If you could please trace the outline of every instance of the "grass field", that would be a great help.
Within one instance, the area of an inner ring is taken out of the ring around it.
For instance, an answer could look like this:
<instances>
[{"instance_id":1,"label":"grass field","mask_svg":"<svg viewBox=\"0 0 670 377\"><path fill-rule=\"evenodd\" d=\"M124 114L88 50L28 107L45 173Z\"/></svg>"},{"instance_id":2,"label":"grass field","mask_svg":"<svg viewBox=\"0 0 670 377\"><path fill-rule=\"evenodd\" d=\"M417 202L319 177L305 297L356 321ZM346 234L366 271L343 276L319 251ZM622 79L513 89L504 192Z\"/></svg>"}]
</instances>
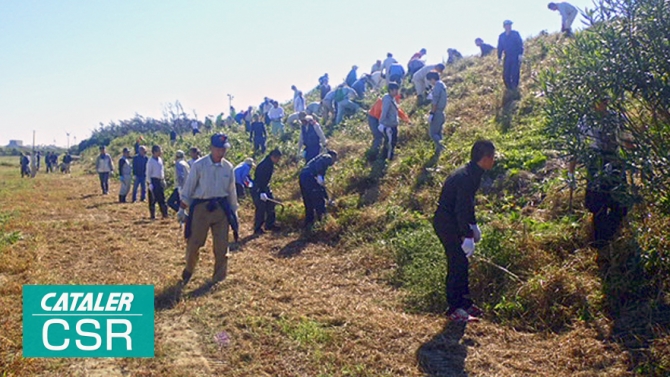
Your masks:
<instances>
[{"instance_id":1,"label":"grass field","mask_svg":"<svg viewBox=\"0 0 670 377\"><path fill-rule=\"evenodd\" d=\"M71 176L38 174L35 179L19 179L16 158L12 167L0 164L0 375L34 376L468 376L626 376L653 370L660 376L669 367L667 322L658 321L664 289L654 301L632 292L649 287L628 279L629 233L606 256L589 249L585 210L568 211L568 192L561 178L564 162L559 153L549 148L543 130L542 100L535 80L538 71L550 63L549 47L562 42L556 35L529 40L522 78L522 97L511 100L503 96L495 59L467 59L445 72L450 98L445 135L447 150L438 161L433 158L422 108L412 116L413 125L401 127L397 160L389 164L368 161L369 132L362 113L329 133L329 146L340 152L341 161L328 172L329 186L337 200L331 216L311 236L300 233L301 207L296 177L300 164L295 130L271 144L286 152L273 180L274 193L289 205L278 215L284 232L251 238L251 202L241 203L242 244L231 253L228 279L212 292L203 288L212 271L211 240L202 251L197 272L183 293L176 288L183 265L185 243L175 220L149 222L146 204L116 204L117 180L112 179L110 196L100 196L96 175L90 174L95 151L86 151ZM156 290L155 359L67 359L37 360L21 358L21 286L25 284L152 284ZM472 141L479 137L493 138L502 157L478 196L478 214L485 236L476 255L510 270L517 279L478 259L471 266L472 295L488 310L484 321L464 327L444 323L444 256L428 221L444 178L465 160ZM143 135L147 142L164 145L167 162L176 149L196 145L206 149L207 137L185 137L169 147L166 135ZM626 232L637 232L642 245L654 229L667 229L668 219L660 216L650 223L634 213ZM233 146L229 158L238 163L251 152L242 130L228 130ZM114 140L108 148L115 158L123 147L133 145L136 134ZM229 346L219 347L213 337L224 330L231 338ZM574 203L580 201L584 190L578 190ZM409 112L413 100L401 103Z\"/></svg>"}]
</instances>

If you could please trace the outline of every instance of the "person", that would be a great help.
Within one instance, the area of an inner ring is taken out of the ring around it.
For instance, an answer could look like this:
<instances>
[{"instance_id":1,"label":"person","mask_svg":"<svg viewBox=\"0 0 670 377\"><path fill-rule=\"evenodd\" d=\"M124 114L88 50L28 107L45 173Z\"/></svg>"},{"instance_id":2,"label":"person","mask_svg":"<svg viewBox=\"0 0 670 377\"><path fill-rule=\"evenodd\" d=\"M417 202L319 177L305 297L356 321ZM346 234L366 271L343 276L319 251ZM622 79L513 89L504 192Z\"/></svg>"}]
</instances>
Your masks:
<instances>
[{"instance_id":1,"label":"person","mask_svg":"<svg viewBox=\"0 0 670 377\"><path fill-rule=\"evenodd\" d=\"M495 49L494 47L489 44L484 43L484 41L480 38L476 38L475 43L480 49L481 51L481 57L483 57L487 56L492 53Z\"/></svg>"},{"instance_id":2,"label":"person","mask_svg":"<svg viewBox=\"0 0 670 377\"><path fill-rule=\"evenodd\" d=\"M234 169L235 182L236 188L236 192L238 200L246 197L245 188L253 187L253 182L251 178L251 170L255 165L253 158L246 158L243 162L237 165Z\"/></svg>"},{"instance_id":3,"label":"person","mask_svg":"<svg viewBox=\"0 0 670 377\"><path fill-rule=\"evenodd\" d=\"M381 72L383 68L383 66L381 60L377 60L372 66L370 74L372 74L376 72Z\"/></svg>"},{"instance_id":4,"label":"person","mask_svg":"<svg viewBox=\"0 0 670 377\"><path fill-rule=\"evenodd\" d=\"M321 102L320 107L323 125L327 125L331 119L331 117L334 117L335 109L334 97L339 87L328 92Z\"/></svg>"},{"instance_id":5,"label":"person","mask_svg":"<svg viewBox=\"0 0 670 377\"><path fill-rule=\"evenodd\" d=\"M571 27L573 23L579 12L576 7L566 2L556 3L552 2L548 4L548 9L559 12L562 18L561 28L561 32L562 32L569 36L572 35Z\"/></svg>"},{"instance_id":6,"label":"person","mask_svg":"<svg viewBox=\"0 0 670 377\"><path fill-rule=\"evenodd\" d=\"M305 111L305 99L302 92L300 91L299 90L294 98L294 111L297 112Z\"/></svg>"},{"instance_id":7,"label":"person","mask_svg":"<svg viewBox=\"0 0 670 377\"><path fill-rule=\"evenodd\" d=\"M266 147L267 131L264 123L259 120L259 116L255 113L253 116L253 122L251 125L250 138L250 142L253 142L254 154L256 154L260 150L261 154L265 153Z\"/></svg>"},{"instance_id":8,"label":"person","mask_svg":"<svg viewBox=\"0 0 670 377\"><path fill-rule=\"evenodd\" d=\"M299 138L299 148L304 147L304 157L306 163L320 154L321 150L327 146L327 140L321 127L315 119L311 116L306 115L306 113L300 113L301 126L301 130Z\"/></svg>"},{"instance_id":9,"label":"person","mask_svg":"<svg viewBox=\"0 0 670 377\"><path fill-rule=\"evenodd\" d=\"M68 174L70 174L71 170L71 164L73 160L72 156L70 155L69 150L63 158L63 173Z\"/></svg>"},{"instance_id":10,"label":"person","mask_svg":"<svg viewBox=\"0 0 670 377\"><path fill-rule=\"evenodd\" d=\"M621 159L618 137L621 136L625 118L619 113L609 109L609 98L600 98L595 102L593 113L584 115L577 126L581 140L590 146L588 156L583 162L586 166L587 174L587 186L585 198L585 206L592 215L594 246L601 249L608 245L617 233L628 211L627 207L618 193L626 191L626 178ZM574 174L578 159L574 159L569 163L568 172L569 179L574 183Z\"/></svg>"},{"instance_id":11,"label":"person","mask_svg":"<svg viewBox=\"0 0 670 377\"><path fill-rule=\"evenodd\" d=\"M173 127L170 132L170 145L173 146L176 144L177 134L176 130ZM208 117L207 119L209 119Z\"/></svg>"},{"instance_id":12,"label":"person","mask_svg":"<svg viewBox=\"0 0 670 377\"><path fill-rule=\"evenodd\" d=\"M383 157L389 160L393 160L395 148L397 144L398 137L399 115L399 106L395 99L398 96L400 87L395 82L388 85L388 92L382 99L381 113L379 119L379 124L378 128L382 133L384 137L384 144Z\"/></svg>"},{"instance_id":13,"label":"person","mask_svg":"<svg viewBox=\"0 0 670 377\"><path fill-rule=\"evenodd\" d=\"M234 117L235 122L239 125L241 125L244 120L245 114L245 113L246 112L242 111L238 113L237 113Z\"/></svg>"},{"instance_id":14,"label":"person","mask_svg":"<svg viewBox=\"0 0 670 377\"><path fill-rule=\"evenodd\" d=\"M326 213L326 202L329 198L325 186L325 177L328 168L336 162L338 154L334 151L329 151L320 155L308 162L301 172L299 178L300 188L305 210L305 228L310 231L315 221L315 219L320 221Z\"/></svg>"},{"instance_id":15,"label":"person","mask_svg":"<svg viewBox=\"0 0 670 377\"><path fill-rule=\"evenodd\" d=\"M39 170L41 165L41 152L39 151L38 150L35 157L36 159L36 169Z\"/></svg>"},{"instance_id":16,"label":"person","mask_svg":"<svg viewBox=\"0 0 670 377\"><path fill-rule=\"evenodd\" d=\"M404 67L398 63L394 63L390 65L388 70L388 74L386 78L387 80L387 87L392 81L400 85L402 80L406 73ZM423 61L419 60L414 60L417 62L423 63ZM416 66L416 64L413 65Z\"/></svg>"},{"instance_id":17,"label":"person","mask_svg":"<svg viewBox=\"0 0 670 377\"><path fill-rule=\"evenodd\" d=\"M135 143L134 145L134 149L135 155L139 154L139 149L141 145L142 140L143 142L143 136L142 138L141 136L137 138Z\"/></svg>"},{"instance_id":18,"label":"person","mask_svg":"<svg viewBox=\"0 0 670 377\"><path fill-rule=\"evenodd\" d=\"M51 156L51 152L49 151L47 151L44 157L45 164L46 168L45 172L48 173L50 173L51 169L51 164L50 160Z\"/></svg>"},{"instance_id":19,"label":"person","mask_svg":"<svg viewBox=\"0 0 670 377\"><path fill-rule=\"evenodd\" d=\"M426 49L424 48L412 56L409 61L407 67L408 76L410 77L420 69L425 66L425 62L424 62L423 58L426 54Z\"/></svg>"},{"instance_id":20,"label":"person","mask_svg":"<svg viewBox=\"0 0 670 377\"><path fill-rule=\"evenodd\" d=\"M219 113L215 119L215 120L214 124L216 128L219 128L223 127L224 123L223 118L224 114L222 111L220 114Z\"/></svg>"},{"instance_id":21,"label":"person","mask_svg":"<svg viewBox=\"0 0 670 377\"><path fill-rule=\"evenodd\" d=\"M199 124L197 120L193 120L191 123L192 133L193 136L198 135L196 134L200 133L199 126Z\"/></svg>"},{"instance_id":22,"label":"person","mask_svg":"<svg viewBox=\"0 0 670 377\"><path fill-rule=\"evenodd\" d=\"M425 99L427 90L430 83L428 81L426 77L429 72L434 71L441 73L445 70L445 65L440 63L436 65L428 65L422 68L413 75L411 81L415 88L418 97L417 102L419 104L424 104Z\"/></svg>"},{"instance_id":23,"label":"person","mask_svg":"<svg viewBox=\"0 0 670 377\"><path fill-rule=\"evenodd\" d=\"M211 131L213 127L213 123L211 118L208 116L205 117L204 126L205 130L209 132L210 131Z\"/></svg>"},{"instance_id":24,"label":"person","mask_svg":"<svg viewBox=\"0 0 670 377\"><path fill-rule=\"evenodd\" d=\"M163 218L165 220L168 216L167 206L164 192L165 188L165 177L164 164L162 158L162 152L161 147L157 145L152 145L152 157L148 159L146 170L147 183L149 184L149 203L150 219L155 220L156 218L155 213L157 203L159 207Z\"/></svg>"},{"instance_id":25,"label":"person","mask_svg":"<svg viewBox=\"0 0 670 377\"><path fill-rule=\"evenodd\" d=\"M21 153L21 159L20 157L21 167L21 176L22 178L31 176L30 167L30 153L28 152L24 152L26 153Z\"/></svg>"},{"instance_id":26,"label":"person","mask_svg":"<svg viewBox=\"0 0 670 377\"><path fill-rule=\"evenodd\" d=\"M114 170L113 162L110 155L106 153L106 149L105 146L100 146L99 149L100 153L96 160L95 167L96 165L96 170L99 175L100 184L103 195L107 195L109 190L109 176Z\"/></svg>"},{"instance_id":27,"label":"person","mask_svg":"<svg viewBox=\"0 0 670 377\"><path fill-rule=\"evenodd\" d=\"M497 52L499 63L503 65L503 80L508 90L515 90L518 88L520 76L520 69L524 51L523 41L520 35L517 31L512 30L512 21L506 20L503 24L505 31L499 36ZM504 62L502 59L504 53Z\"/></svg>"},{"instance_id":28,"label":"person","mask_svg":"<svg viewBox=\"0 0 670 377\"><path fill-rule=\"evenodd\" d=\"M229 235L228 227L233 225L230 220L236 218L238 206L233 168L232 164L224 158L230 147L227 136L223 134L215 134L210 139L210 154L200 159L194 163L184 185L181 195L181 205L183 209L188 209L189 216L187 217L184 236L187 240L186 253L186 265L182 273L182 285L186 285L193 275L199 256L199 251L206 241L208 232L211 228L215 261L211 284L215 284L224 280L227 274L227 258Z\"/></svg>"},{"instance_id":29,"label":"person","mask_svg":"<svg viewBox=\"0 0 670 377\"><path fill-rule=\"evenodd\" d=\"M336 117L334 125L341 123L345 115L349 112L356 113L360 108L360 106L352 101L352 99L356 98L357 94L352 88L343 83L335 92L333 99L333 101L336 105Z\"/></svg>"},{"instance_id":30,"label":"person","mask_svg":"<svg viewBox=\"0 0 670 377\"><path fill-rule=\"evenodd\" d=\"M121 184L119 192L119 203L126 203L126 199L129 192L132 180L132 167L130 159L130 150L127 148L123 148L121 157L118 164L119 176Z\"/></svg>"},{"instance_id":31,"label":"person","mask_svg":"<svg viewBox=\"0 0 670 377\"><path fill-rule=\"evenodd\" d=\"M461 53L455 49L451 48L450 47L447 51L448 55L447 63L448 65L452 65L459 61L463 59L463 57Z\"/></svg>"},{"instance_id":32,"label":"person","mask_svg":"<svg viewBox=\"0 0 670 377\"><path fill-rule=\"evenodd\" d=\"M318 86L320 93L320 100L323 100L326 95L331 91L331 86L329 85L328 76L326 73L325 75L320 78L319 79L319 86Z\"/></svg>"},{"instance_id":33,"label":"person","mask_svg":"<svg viewBox=\"0 0 670 377\"><path fill-rule=\"evenodd\" d=\"M138 187L141 187L140 200L142 202L144 202L146 198L146 167L148 162L148 158L146 155L146 147L141 145L138 149L139 153L134 156L132 162L132 173L134 177L134 181L132 195L132 201L134 204L137 200L137 195Z\"/></svg>"},{"instance_id":34,"label":"person","mask_svg":"<svg viewBox=\"0 0 670 377\"><path fill-rule=\"evenodd\" d=\"M253 113L253 108L250 106L244 114L245 129L249 134L251 131L251 122L252 124L254 114Z\"/></svg>"},{"instance_id":35,"label":"person","mask_svg":"<svg viewBox=\"0 0 670 377\"><path fill-rule=\"evenodd\" d=\"M53 171L55 172L54 168L55 169L57 169L59 167L58 160L58 155L56 152L52 152L51 156L52 170Z\"/></svg>"},{"instance_id":36,"label":"person","mask_svg":"<svg viewBox=\"0 0 670 377\"><path fill-rule=\"evenodd\" d=\"M445 251L448 263L448 270L446 280L446 295L449 308L447 312L448 318L453 321L462 323L476 321L482 314L482 310L475 306L469 297L469 264L468 260L474 253L476 243L480 242L482 237L475 214L475 194L479 187L483 173L492 169L495 159L495 145L489 140L479 140L472 146L470 162L450 175L444 183L433 219L433 227Z\"/></svg>"},{"instance_id":37,"label":"person","mask_svg":"<svg viewBox=\"0 0 670 377\"><path fill-rule=\"evenodd\" d=\"M383 102L383 98L378 98L377 100L368 112L368 122L373 138L370 157L372 159L376 158L385 136L383 132L379 130L380 120L382 112ZM402 109L398 108L398 115L400 119L407 123L410 123L410 119ZM390 93L392 87L396 94L399 89L399 85L392 83L396 85L388 88ZM397 93L394 97L397 103L401 97Z\"/></svg>"},{"instance_id":38,"label":"person","mask_svg":"<svg viewBox=\"0 0 670 377\"><path fill-rule=\"evenodd\" d=\"M427 74L427 78L432 86L433 88L431 94L431 103L432 105L429 117L429 134L435 145L435 155L439 157L439 156L445 148L441 143L443 128L445 121L445 112L447 104L447 93L446 86L442 80L440 80L440 74L434 71Z\"/></svg>"},{"instance_id":39,"label":"person","mask_svg":"<svg viewBox=\"0 0 670 377\"><path fill-rule=\"evenodd\" d=\"M189 167L192 167L196 160L197 161L200 157L201 159L201 151L196 147L192 147L189 149L189 153L190 159L188 162Z\"/></svg>"},{"instance_id":40,"label":"person","mask_svg":"<svg viewBox=\"0 0 670 377\"><path fill-rule=\"evenodd\" d=\"M268 115L269 111L274 107L273 105L273 101L271 100L267 97L265 97L263 102L260 107L262 114L263 112L264 120L266 126L270 124L270 118Z\"/></svg>"},{"instance_id":41,"label":"person","mask_svg":"<svg viewBox=\"0 0 670 377\"><path fill-rule=\"evenodd\" d=\"M356 82L357 78L357 71L358 67L355 65L354 65L346 77L345 81L346 85L350 87Z\"/></svg>"},{"instance_id":42,"label":"person","mask_svg":"<svg viewBox=\"0 0 670 377\"><path fill-rule=\"evenodd\" d=\"M283 107L280 107L277 101L273 101L272 104L273 108L268 111L268 115L272 127L271 132L272 130L273 135L278 136L282 135L284 131L284 125L282 122L285 115Z\"/></svg>"},{"instance_id":43,"label":"person","mask_svg":"<svg viewBox=\"0 0 670 377\"><path fill-rule=\"evenodd\" d=\"M306 110L307 115L310 115L315 116L321 113L320 107L320 103L318 102L312 102L307 106L305 112Z\"/></svg>"},{"instance_id":44,"label":"person","mask_svg":"<svg viewBox=\"0 0 670 377\"><path fill-rule=\"evenodd\" d=\"M383 65L382 75L388 79L390 66L395 63L398 63L396 59L393 57L392 53L387 53L387 57L384 61L382 67Z\"/></svg>"},{"instance_id":45,"label":"person","mask_svg":"<svg viewBox=\"0 0 670 377\"><path fill-rule=\"evenodd\" d=\"M366 89L370 79L370 75L366 74L363 74L359 79L355 81L351 88L356 92L357 96L359 99L363 99L365 94Z\"/></svg>"},{"instance_id":46,"label":"person","mask_svg":"<svg viewBox=\"0 0 670 377\"><path fill-rule=\"evenodd\" d=\"M251 192L255 207L254 234L259 235L264 233L263 228L264 224L267 231L278 231L279 229L275 223L276 219L274 197L270 186L270 182L273 176L274 168L280 161L282 154L279 149L274 149L259 163L255 171L254 182Z\"/></svg>"},{"instance_id":47,"label":"person","mask_svg":"<svg viewBox=\"0 0 670 377\"><path fill-rule=\"evenodd\" d=\"M167 201L167 206L177 212L178 212L179 221L182 222L185 215L183 210L180 205L180 194L190 170L190 166L185 160L185 153L181 150L177 150L175 154L175 170L174 189Z\"/></svg>"}]
</instances>

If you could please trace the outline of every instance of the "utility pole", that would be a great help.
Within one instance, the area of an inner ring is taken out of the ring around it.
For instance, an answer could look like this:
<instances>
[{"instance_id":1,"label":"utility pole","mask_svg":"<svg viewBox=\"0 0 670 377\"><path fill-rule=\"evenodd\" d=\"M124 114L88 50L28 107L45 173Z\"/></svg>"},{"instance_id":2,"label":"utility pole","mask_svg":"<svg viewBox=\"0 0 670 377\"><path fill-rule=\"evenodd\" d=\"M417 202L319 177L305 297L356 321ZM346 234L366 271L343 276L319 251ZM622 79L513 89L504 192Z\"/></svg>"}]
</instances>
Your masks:
<instances>
[{"instance_id":1,"label":"utility pole","mask_svg":"<svg viewBox=\"0 0 670 377\"><path fill-rule=\"evenodd\" d=\"M234 96L230 94L227 94L229 101L229 110L231 106L232 108L232 101L234 98Z\"/></svg>"},{"instance_id":2,"label":"utility pole","mask_svg":"<svg viewBox=\"0 0 670 377\"><path fill-rule=\"evenodd\" d=\"M32 148L33 152L34 152L36 148L35 143L35 136L36 132L37 131L33 130L33 144L32 142L33 146Z\"/></svg>"},{"instance_id":3,"label":"utility pole","mask_svg":"<svg viewBox=\"0 0 670 377\"><path fill-rule=\"evenodd\" d=\"M69 138L70 137L70 133L66 132L67 138L67 149L69 150L70 145Z\"/></svg>"}]
</instances>

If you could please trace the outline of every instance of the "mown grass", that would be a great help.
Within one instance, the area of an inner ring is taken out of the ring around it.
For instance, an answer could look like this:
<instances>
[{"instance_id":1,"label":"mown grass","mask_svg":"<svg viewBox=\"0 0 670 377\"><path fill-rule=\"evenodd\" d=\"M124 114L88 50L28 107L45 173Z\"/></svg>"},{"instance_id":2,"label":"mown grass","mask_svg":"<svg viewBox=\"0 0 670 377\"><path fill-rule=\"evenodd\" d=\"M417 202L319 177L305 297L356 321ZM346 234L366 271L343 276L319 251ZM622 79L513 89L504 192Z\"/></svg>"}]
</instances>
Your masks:
<instances>
[{"instance_id":1,"label":"mown grass","mask_svg":"<svg viewBox=\"0 0 670 377\"><path fill-rule=\"evenodd\" d=\"M437 162L433 159L431 143L427 135L426 108L414 109L413 97L403 101L402 108L413 113L411 126L401 126L397 159L390 163L368 161L366 155L370 137L364 114L360 113L339 126L327 129L330 147L340 152L341 160L328 174L329 187L336 202L329 219L304 240L322 242L337 247L343 253L364 249L395 263L395 268L386 274L388 282L402 288L406 295L406 310L414 312L440 312L445 309L444 278L446 271L445 258L430 223L441 185L449 173L467 161L470 146L478 138L489 138L496 144L500 157L496 166L483 180L477 212L485 236L476 253L483 259L473 261L471 269L472 295L487 311L489 320L524 331L561 333L580 325L597 326L604 320L616 321L625 306L641 300L658 309L649 309L654 319L646 323L656 331L643 333L647 339L668 339L668 330L658 316L665 304L668 284L668 239L660 236L667 228L668 218L657 208L638 208L631 213L622 239L614 243L610 254L631 257L620 263L626 266L634 260L641 269L634 271L602 265L604 257L589 247L588 215L581 206L583 189L574 193L570 210L571 195L564 182L565 155L551 148L544 131L543 97L536 79L538 72L553 64L551 48L568 42L555 35L538 37L528 41L520 96L510 95L502 90L495 58L469 58L449 68L443 78L449 89L450 97L444 143L448 149ZM302 214L297 177L302 162L298 157L297 130L287 125L287 134L280 139L271 138L268 147L280 147L286 156L278 167L273 184L275 195L287 204L279 218L289 232L298 232ZM167 135L142 135L148 144L161 144L168 161L176 149L188 150L192 145L207 151L207 134L195 138L184 134L173 147L168 145ZM251 154L251 148L241 127L226 130L234 146L227 157L236 164ZM668 361L655 355L668 344L664 341L648 343L638 343L644 356L635 362L642 368ZM117 157L122 148L131 146L138 135L130 135L112 142L110 152ZM635 294L635 301L624 299L639 291L654 292L656 296ZM92 162L96 151L84 153L85 164ZM376 97L372 94L363 102L370 106ZM168 169L168 180L172 178L172 169Z\"/></svg>"}]
</instances>

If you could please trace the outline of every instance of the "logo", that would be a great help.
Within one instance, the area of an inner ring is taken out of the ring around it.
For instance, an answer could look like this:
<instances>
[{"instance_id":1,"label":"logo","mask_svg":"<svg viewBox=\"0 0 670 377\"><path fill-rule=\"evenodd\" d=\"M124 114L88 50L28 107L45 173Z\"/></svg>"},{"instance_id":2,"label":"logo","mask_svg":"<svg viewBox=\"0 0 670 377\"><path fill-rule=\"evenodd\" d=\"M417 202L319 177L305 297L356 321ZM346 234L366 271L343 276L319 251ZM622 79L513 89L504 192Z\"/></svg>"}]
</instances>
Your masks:
<instances>
[{"instance_id":1,"label":"logo","mask_svg":"<svg viewBox=\"0 0 670 377\"><path fill-rule=\"evenodd\" d=\"M71 285L53 286L45 285L24 285L23 290L23 357L154 357L154 286Z\"/></svg>"}]
</instances>

